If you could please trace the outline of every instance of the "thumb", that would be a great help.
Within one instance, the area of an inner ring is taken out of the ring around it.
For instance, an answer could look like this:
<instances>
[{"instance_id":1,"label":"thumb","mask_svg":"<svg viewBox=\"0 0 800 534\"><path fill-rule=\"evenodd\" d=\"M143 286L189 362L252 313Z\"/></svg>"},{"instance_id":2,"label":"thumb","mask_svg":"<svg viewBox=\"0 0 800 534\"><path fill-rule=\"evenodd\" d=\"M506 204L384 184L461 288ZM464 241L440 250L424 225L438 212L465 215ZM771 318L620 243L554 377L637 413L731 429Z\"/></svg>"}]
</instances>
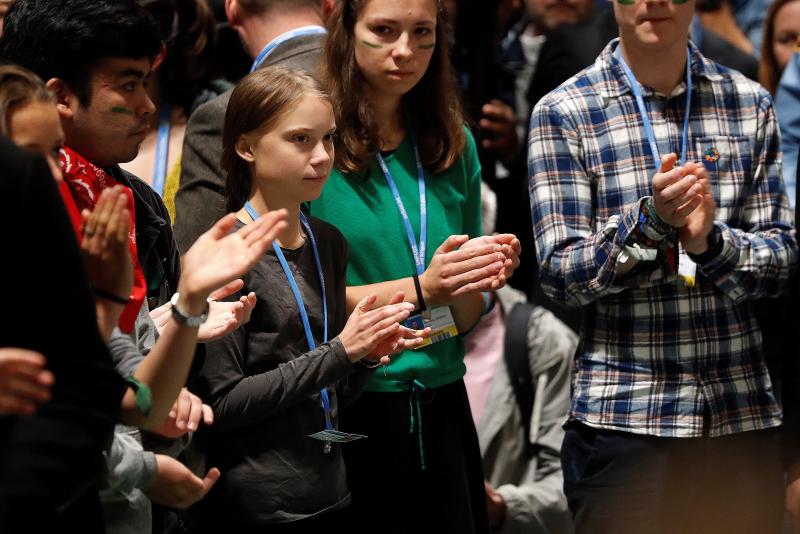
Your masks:
<instances>
[{"instance_id":1,"label":"thumb","mask_svg":"<svg viewBox=\"0 0 800 534\"><path fill-rule=\"evenodd\" d=\"M360 301L355 308L354 313L358 314L362 314L370 310L376 301L378 297L373 293L372 293Z\"/></svg>"},{"instance_id":2,"label":"thumb","mask_svg":"<svg viewBox=\"0 0 800 534\"><path fill-rule=\"evenodd\" d=\"M224 299L239 290L245 285L242 279L235 279L214 291L208 296L209 300L220 300Z\"/></svg>"},{"instance_id":3,"label":"thumb","mask_svg":"<svg viewBox=\"0 0 800 534\"><path fill-rule=\"evenodd\" d=\"M402 303L404 300L404 296L405 296L403 291L399 291L389 300L388 305Z\"/></svg>"},{"instance_id":4,"label":"thumb","mask_svg":"<svg viewBox=\"0 0 800 534\"><path fill-rule=\"evenodd\" d=\"M220 219L204 234L212 237L216 241L226 236L234 226L236 221L236 213L229 213Z\"/></svg>"},{"instance_id":5,"label":"thumb","mask_svg":"<svg viewBox=\"0 0 800 534\"><path fill-rule=\"evenodd\" d=\"M444 253L451 252L468 241L469 236L465 235L451 235L438 247L436 253Z\"/></svg>"},{"instance_id":6,"label":"thumb","mask_svg":"<svg viewBox=\"0 0 800 534\"><path fill-rule=\"evenodd\" d=\"M665 173L673 169L677 163L678 157L676 153L670 153L661 157L661 165L658 173Z\"/></svg>"},{"instance_id":7,"label":"thumb","mask_svg":"<svg viewBox=\"0 0 800 534\"><path fill-rule=\"evenodd\" d=\"M218 468L211 468L208 472L203 480L203 495L206 495L214 485L220 477L221 474Z\"/></svg>"}]
</instances>

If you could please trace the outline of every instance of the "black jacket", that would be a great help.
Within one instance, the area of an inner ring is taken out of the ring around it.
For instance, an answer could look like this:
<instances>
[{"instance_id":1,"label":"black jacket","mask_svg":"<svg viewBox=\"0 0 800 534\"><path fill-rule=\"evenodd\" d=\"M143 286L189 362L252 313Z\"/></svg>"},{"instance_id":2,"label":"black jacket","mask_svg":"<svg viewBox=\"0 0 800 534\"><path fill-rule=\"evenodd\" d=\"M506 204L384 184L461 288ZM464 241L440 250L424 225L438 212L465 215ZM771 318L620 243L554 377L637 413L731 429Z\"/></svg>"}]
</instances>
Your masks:
<instances>
[{"instance_id":1,"label":"black jacket","mask_svg":"<svg viewBox=\"0 0 800 534\"><path fill-rule=\"evenodd\" d=\"M55 378L51 400L42 406L34 417L0 417L0 532L7 534L19 532L104 532L95 483L102 468L102 450L110 441L124 391L122 379L116 372L98 332L94 304L72 226L45 160L18 149L4 138L0 138L0 195L5 205L1 212L3 259L0 263L0 278L4 283L4 304L0 309L0 347L22 347L43 353Z\"/></svg>"}]
</instances>

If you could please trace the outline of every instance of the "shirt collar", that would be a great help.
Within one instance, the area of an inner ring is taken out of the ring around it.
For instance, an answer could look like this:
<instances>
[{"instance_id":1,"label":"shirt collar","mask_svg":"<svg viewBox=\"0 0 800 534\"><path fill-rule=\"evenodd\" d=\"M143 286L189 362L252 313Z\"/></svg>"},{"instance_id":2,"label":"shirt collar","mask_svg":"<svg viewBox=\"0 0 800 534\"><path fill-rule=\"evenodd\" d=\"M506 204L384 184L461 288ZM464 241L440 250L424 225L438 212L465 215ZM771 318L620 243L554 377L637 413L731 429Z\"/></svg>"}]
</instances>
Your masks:
<instances>
[{"instance_id":1,"label":"shirt collar","mask_svg":"<svg viewBox=\"0 0 800 534\"><path fill-rule=\"evenodd\" d=\"M264 51L273 47L278 43L292 39L293 34L306 32L307 30L327 32L324 27L317 25L308 25L303 27L294 28L275 37L264 46L256 57L257 61L260 58L258 66L262 63L265 58L261 57Z\"/></svg>"},{"instance_id":2,"label":"shirt collar","mask_svg":"<svg viewBox=\"0 0 800 534\"><path fill-rule=\"evenodd\" d=\"M617 97L631 91L630 83L616 55L616 50L619 44L619 38L614 38L604 49L599 58L604 76L605 82L601 92L609 98ZM720 66L704 57L693 42L689 41L690 70L693 80L701 78L711 81L722 81L722 74ZM645 94L652 94L650 90L646 89Z\"/></svg>"}]
</instances>

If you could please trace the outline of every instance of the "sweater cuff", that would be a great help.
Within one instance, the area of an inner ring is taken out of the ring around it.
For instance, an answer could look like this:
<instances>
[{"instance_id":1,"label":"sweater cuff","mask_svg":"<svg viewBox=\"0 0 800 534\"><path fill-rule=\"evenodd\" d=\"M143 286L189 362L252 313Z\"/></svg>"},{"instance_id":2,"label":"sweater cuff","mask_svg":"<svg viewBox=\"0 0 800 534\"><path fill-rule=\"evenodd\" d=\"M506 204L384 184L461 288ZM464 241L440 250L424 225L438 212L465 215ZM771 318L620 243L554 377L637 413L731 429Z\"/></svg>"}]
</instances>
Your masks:
<instances>
[{"instance_id":1,"label":"sweater cuff","mask_svg":"<svg viewBox=\"0 0 800 534\"><path fill-rule=\"evenodd\" d=\"M136 487L141 489L146 487L154 480L157 470L157 465L155 453L148 451L144 451L142 456L143 466L139 479L137 482Z\"/></svg>"}]
</instances>

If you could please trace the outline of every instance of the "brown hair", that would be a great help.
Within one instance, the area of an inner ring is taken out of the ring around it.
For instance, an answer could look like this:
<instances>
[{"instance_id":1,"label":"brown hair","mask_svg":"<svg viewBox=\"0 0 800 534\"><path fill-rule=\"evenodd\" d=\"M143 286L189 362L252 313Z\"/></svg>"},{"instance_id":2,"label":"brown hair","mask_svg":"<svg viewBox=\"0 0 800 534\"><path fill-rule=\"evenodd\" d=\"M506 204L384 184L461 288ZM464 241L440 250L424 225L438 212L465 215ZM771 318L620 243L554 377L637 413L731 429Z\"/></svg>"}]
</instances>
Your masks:
<instances>
[{"instance_id":1,"label":"brown hair","mask_svg":"<svg viewBox=\"0 0 800 534\"><path fill-rule=\"evenodd\" d=\"M8 136L10 118L13 111L32 102L44 102L55 103L55 98L40 78L30 71L15 65L0 65L0 134Z\"/></svg>"},{"instance_id":2,"label":"brown hair","mask_svg":"<svg viewBox=\"0 0 800 534\"><path fill-rule=\"evenodd\" d=\"M322 88L319 82L303 72L277 66L259 69L242 79L232 92L225 116L222 140L223 144L222 167L227 172L226 185L227 211L237 211L245 204L251 192L251 181L250 164L241 158L236 151L236 143L240 136L261 128L268 130L290 109L298 103L305 95L312 94L330 101L330 97Z\"/></svg>"},{"instance_id":3,"label":"brown hair","mask_svg":"<svg viewBox=\"0 0 800 534\"><path fill-rule=\"evenodd\" d=\"M759 81L770 93L774 95L781 77L782 69L778 64L773 49L773 42L775 34L774 25L778 11L785 5L796 0L774 0L768 9L764 26L761 54L761 59L759 65Z\"/></svg>"},{"instance_id":4,"label":"brown hair","mask_svg":"<svg viewBox=\"0 0 800 534\"><path fill-rule=\"evenodd\" d=\"M335 103L337 130L335 149L336 168L353 174L369 167L373 155L381 150L382 144L365 94L368 86L356 63L354 30L359 14L368 0L340 0L329 20L329 35L325 45L321 66L322 76ZM436 44L428 69L419 82L402 99L403 113L415 133L423 166L436 173L446 170L460 158L465 146L464 117L448 47L450 30L439 0L432 0L437 2Z\"/></svg>"}]
</instances>

